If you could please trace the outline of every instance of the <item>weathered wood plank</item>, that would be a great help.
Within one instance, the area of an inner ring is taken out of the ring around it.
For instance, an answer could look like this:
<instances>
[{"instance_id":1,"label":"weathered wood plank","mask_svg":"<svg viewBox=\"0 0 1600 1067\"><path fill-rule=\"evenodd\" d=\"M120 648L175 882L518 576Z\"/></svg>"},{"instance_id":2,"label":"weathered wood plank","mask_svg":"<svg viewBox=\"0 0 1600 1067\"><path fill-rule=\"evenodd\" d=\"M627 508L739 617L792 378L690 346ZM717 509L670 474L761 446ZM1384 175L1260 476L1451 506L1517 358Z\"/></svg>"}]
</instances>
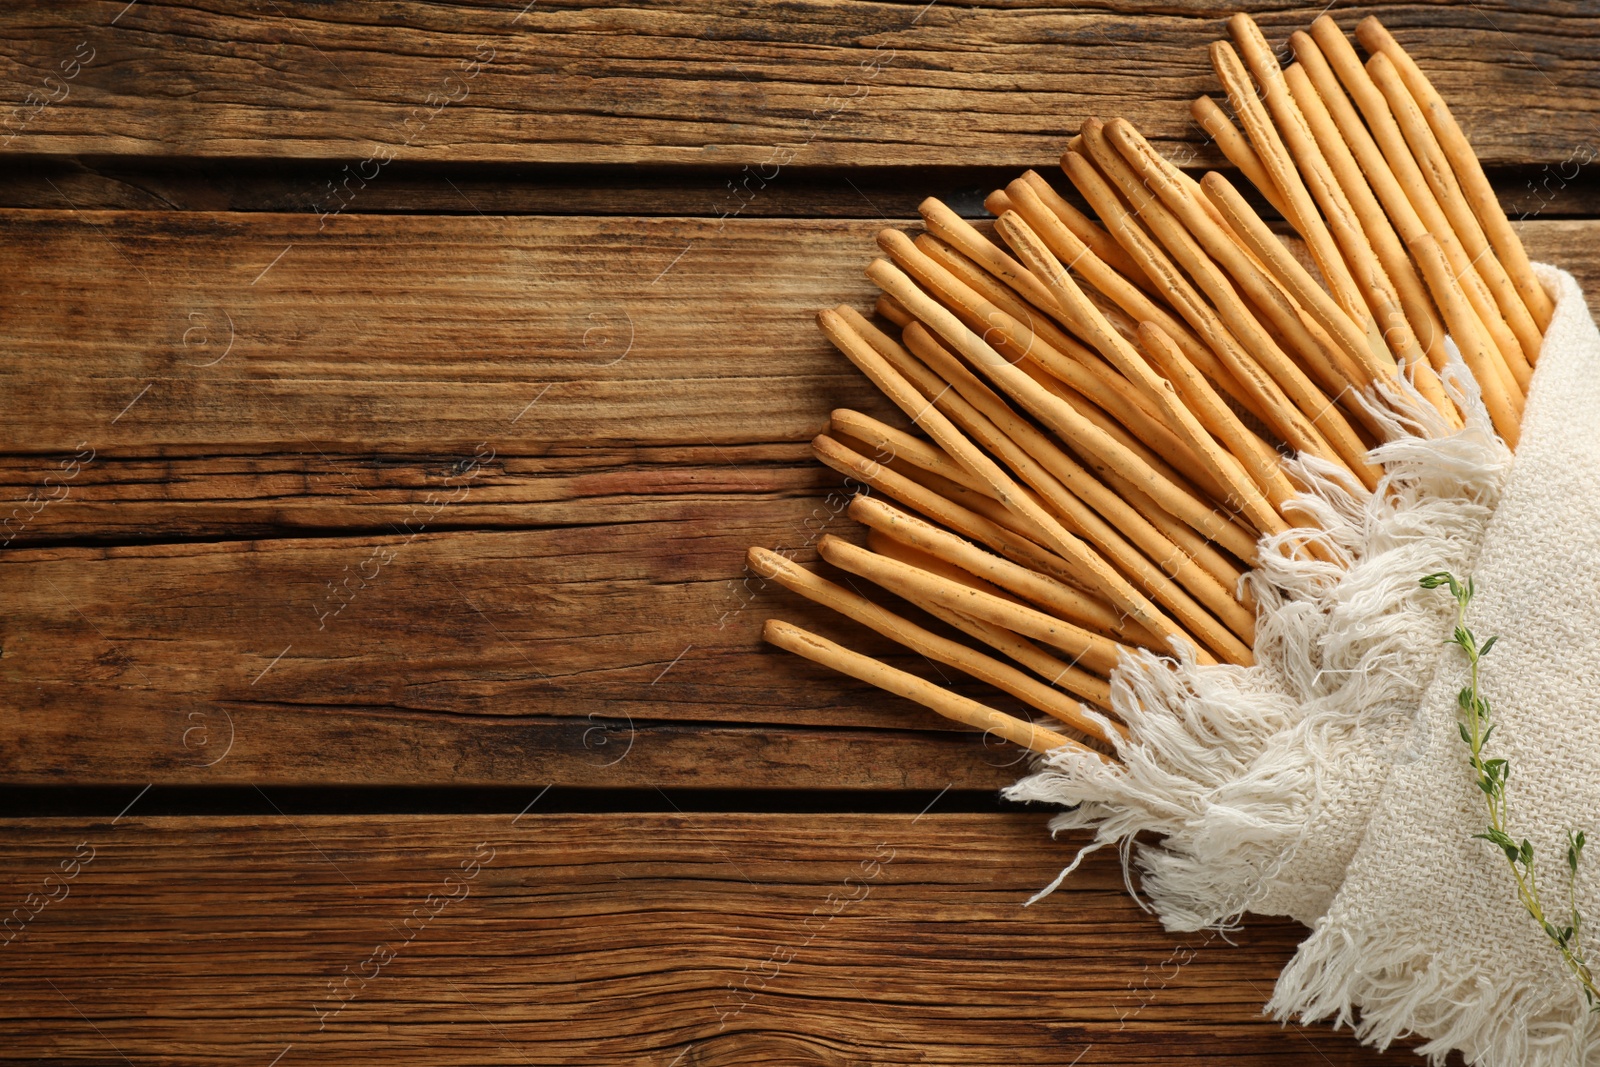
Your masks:
<instances>
[{"instance_id":1,"label":"weathered wood plank","mask_svg":"<svg viewBox=\"0 0 1600 1067\"><path fill-rule=\"evenodd\" d=\"M453 463L481 454L537 454L554 443L635 446L663 443L727 444L807 439L819 429L818 413L861 391L851 369L814 329L815 309L843 300L867 301L875 221L596 219L351 216L320 226L312 215L16 212L0 224L0 302L11 356L0 376L0 419L10 431L8 451L72 452L85 442L98 453L246 452L425 453Z\"/></svg>"},{"instance_id":2,"label":"weathered wood plank","mask_svg":"<svg viewBox=\"0 0 1600 1067\"><path fill-rule=\"evenodd\" d=\"M14 107L2 138L17 152L175 157L289 157L333 160L315 187L331 203L380 178L384 160L762 165L1037 165L1055 160L1065 128L1091 115L1127 115L1166 148L1200 143L1187 117L1187 100L1216 88L1204 51L1237 3L1182 9L1149 0L1123 0L1091 9L1039 4L806 2L736 5L697 0L624 8L588 3L391 4L377 10L284 1L262 9L233 0L203 6L146 0L125 10L121 0L77 0L44 8L12 5L0 12L0 84ZM1437 80L1490 163L1554 162L1591 142L1600 108L1600 15L1561 3L1511 4L1486 5L1382 4L1339 12L1351 24L1369 10L1381 13ZM1250 3L1276 41L1326 8Z\"/></svg>"},{"instance_id":3,"label":"weathered wood plank","mask_svg":"<svg viewBox=\"0 0 1600 1067\"><path fill-rule=\"evenodd\" d=\"M379 234L429 233L431 243L395 241L412 286L381 291L395 320L345 391L430 376L403 421L317 421L327 348L304 340L359 334L372 274L341 276L311 248L304 260L330 287L257 306L255 365L280 375L277 404L252 401L185 425L133 418L148 398L108 429L129 437L49 488L41 480L60 465L36 454L6 457L5 481L23 502L18 539L0 558L0 694L14 713L0 720L0 772L13 781L673 784L878 788L992 787L1014 777L1018 753L944 730L934 717L758 644L760 620L776 613L828 629L829 619L781 591L743 582L742 549L751 543L807 551L824 530L845 530L835 479L805 457L801 442L837 403L869 404L873 392L820 343L806 321L838 264L866 257L870 224L736 223L729 245L712 244L646 321L660 325L608 373L647 368L628 388L648 414L623 428L670 441L683 391L660 386L665 374L695 375L712 420L699 441L588 448L544 440L542 399L480 467L449 436L475 415L440 399L440 384L517 375L492 353L519 347L525 318L481 318L469 292L497 234L480 220L365 220ZM162 315L104 285L75 305L51 305L17 275L19 345L56 373L26 371L60 406L14 416L36 427L19 447L65 441L95 417L76 383L147 358ZM1533 254L1565 264L1592 286L1600 274L1596 223L1527 224ZM726 309L704 344L704 296L746 266L744 248L786 248L786 274ZM512 242L547 225L574 247L622 228L618 221L527 220ZM593 367L568 370L573 426L595 409ZM329 444L294 453L240 454L295 429ZM758 387L785 374L795 376L793 408L772 416ZM201 276L231 247L193 240ZM35 270L66 279L74 261L43 254ZM283 219L229 221L252 240ZM86 242L85 226L55 218L56 232ZM75 547L38 542L96 539L139 544ZM61 337L86 369L52 353ZM475 346L437 355L447 337ZM802 232L833 233L808 250ZM559 319L561 307L545 302L534 313ZM326 363L349 375L354 356ZM453 278L432 290L414 279ZM711 434L756 442L718 445ZM198 537L215 543L150 543Z\"/></svg>"},{"instance_id":4,"label":"weathered wood plank","mask_svg":"<svg viewBox=\"0 0 1600 1067\"><path fill-rule=\"evenodd\" d=\"M1325 1028L1278 1027L1259 1011L1301 928L1254 923L1232 938L1167 935L1125 895L1115 858L1093 856L1056 896L1025 910L1021 902L1052 877L1081 841L1049 841L1042 815L538 815L512 816L214 818L6 820L0 827L0 869L12 921L0 950L0 1063L75 1061L206 1065L228 1059L289 1064L319 1055L368 1063L511 1064L1051 1064L1405 1062L1407 1051L1380 1056Z\"/></svg>"}]
</instances>

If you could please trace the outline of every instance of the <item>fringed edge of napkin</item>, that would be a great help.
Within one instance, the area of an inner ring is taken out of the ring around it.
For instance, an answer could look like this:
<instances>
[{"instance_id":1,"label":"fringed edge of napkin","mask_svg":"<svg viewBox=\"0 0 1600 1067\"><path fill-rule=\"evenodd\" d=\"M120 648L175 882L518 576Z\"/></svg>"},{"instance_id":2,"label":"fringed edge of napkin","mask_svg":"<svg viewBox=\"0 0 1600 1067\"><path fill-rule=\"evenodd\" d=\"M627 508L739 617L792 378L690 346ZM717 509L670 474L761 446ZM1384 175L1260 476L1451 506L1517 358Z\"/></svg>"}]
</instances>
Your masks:
<instances>
[{"instance_id":1,"label":"fringed edge of napkin","mask_svg":"<svg viewBox=\"0 0 1600 1067\"><path fill-rule=\"evenodd\" d=\"M1008 799L1069 806L1049 823L1052 831L1094 829L1094 841L1080 854L1112 844L1119 846L1132 893L1131 861L1142 871L1142 889L1169 930L1230 926L1246 910L1286 914L1308 924L1323 913L1338 884L1298 885L1294 861L1324 800L1323 785L1349 750L1355 731L1385 728L1398 715L1409 725L1433 672L1417 665L1436 663L1446 608L1417 584L1419 576L1442 569L1468 570L1510 464L1511 454L1493 432L1473 379L1457 358L1446 383L1470 413L1465 429L1445 436L1421 436L1442 427L1420 424L1417 406L1394 394L1372 403L1401 436L1371 453L1387 472L1378 490L1362 501L1329 465L1307 458L1294 463L1296 477L1310 487L1299 503L1323 527L1318 539L1349 564L1348 569L1280 551L1279 542L1305 533L1263 539L1260 566L1245 578L1259 606L1255 666L1203 665L1144 652L1126 656L1112 678L1112 704L1130 732L1117 747L1121 767L1063 750L1037 761L1034 773L1004 791ZM1336 825L1337 841L1315 840L1322 870L1341 871L1360 840L1365 811L1355 825ZM1143 831L1161 837L1160 844L1134 845ZM1071 867L1033 899L1057 888ZM1416 397L1406 382L1398 392Z\"/></svg>"}]
</instances>

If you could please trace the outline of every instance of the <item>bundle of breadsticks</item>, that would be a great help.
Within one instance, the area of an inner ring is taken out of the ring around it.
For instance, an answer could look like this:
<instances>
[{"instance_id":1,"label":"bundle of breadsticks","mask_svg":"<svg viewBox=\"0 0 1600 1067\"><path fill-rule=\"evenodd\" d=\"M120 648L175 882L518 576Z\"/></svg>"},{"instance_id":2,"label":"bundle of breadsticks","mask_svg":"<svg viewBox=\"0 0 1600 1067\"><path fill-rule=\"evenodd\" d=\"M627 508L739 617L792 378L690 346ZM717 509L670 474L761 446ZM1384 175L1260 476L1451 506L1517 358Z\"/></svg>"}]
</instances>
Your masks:
<instances>
[{"instance_id":1,"label":"bundle of breadsticks","mask_svg":"<svg viewBox=\"0 0 1600 1067\"><path fill-rule=\"evenodd\" d=\"M881 290L873 319L846 305L820 313L821 330L921 432L908 432L855 410L837 410L813 450L859 489L848 512L866 528L864 546L830 534L817 547L837 581L761 547L749 550L751 570L995 691L980 701L785 621L767 621L768 642L1042 754L1009 796L1065 806L1051 827L1094 831L1083 852L1116 843L1170 928L1228 925L1246 911L1292 916L1313 928L1269 1006L1282 1017L1336 1018L1377 1044L1416 1034L1433 1058L1458 1048L1480 1063L1566 1062L1593 1052L1583 1000L1562 960L1523 910L1499 850L1472 839L1483 812L1455 727L1461 664L1444 654L1454 606L1417 580L1438 571L1478 575L1474 626L1504 633L1486 684L1503 700L1495 743L1531 772L1519 830L1543 846L1599 810L1600 716L1574 705L1600 651L1587 620L1600 592L1600 457L1581 415L1599 396L1600 341L1570 275L1530 263L1462 129L1423 71L1374 17L1355 29L1366 59L1328 16L1288 40L1286 67L1253 20L1239 14L1210 54L1227 103L1197 99L1192 114L1240 176L1192 176L1164 159L1129 122L1088 120L1067 144L1056 184L1031 170L986 200L995 222L977 226L930 198L919 236L885 229L867 275ZM1594 879L1576 879L1573 908L1600 918ZM1057 191L1063 178L1090 213Z\"/></svg>"}]
</instances>

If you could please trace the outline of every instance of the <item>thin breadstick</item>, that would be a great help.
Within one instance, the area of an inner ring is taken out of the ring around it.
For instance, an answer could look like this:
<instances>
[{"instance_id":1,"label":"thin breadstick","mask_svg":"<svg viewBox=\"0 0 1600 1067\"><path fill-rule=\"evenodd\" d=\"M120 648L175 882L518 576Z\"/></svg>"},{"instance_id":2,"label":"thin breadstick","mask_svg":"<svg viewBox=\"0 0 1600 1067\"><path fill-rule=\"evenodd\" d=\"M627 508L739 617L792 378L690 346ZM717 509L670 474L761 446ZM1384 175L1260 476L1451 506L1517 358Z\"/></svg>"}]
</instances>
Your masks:
<instances>
[{"instance_id":1,"label":"thin breadstick","mask_svg":"<svg viewBox=\"0 0 1600 1067\"><path fill-rule=\"evenodd\" d=\"M1030 640L1003 628L965 616L934 602L897 594L923 611L983 643L1050 683L1078 694L1107 713L1116 714L1110 699L1110 685L1108 680L1060 658ZM867 529L867 544L872 551L945 577L1004 597L1010 595L967 572L901 542L895 541L872 529Z\"/></svg>"},{"instance_id":2,"label":"thin breadstick","mask_svg":"<svg viewBox=\"0 0 1600 1067\"><path fill-rule=\"evenodd\" d=\"M903 302L926 325L1015 400L1073 446L1093 468L1108 467L1117 470L1166 509L1210 539L1227 536L1227 520L1146 464L1143 460L1010 363L948 311L921 292L893 265L880 260L868 268L868 276ZM1150 628L1151 622L1135 614L1140 623ZM1118 607L1127 608L1119 598L1113 598Z\"/></svg>"},{"instance_id":3,"label":"thin breadstick","mask_svg":"<svg viewBox=\"0 0 1600 1067\"><path fill-rule=\"evenodd\" d=\"M1512 375L1507 361L1520 345L1432 191L1387 99L1350 43L1331 18L1323 17L1314 22L1311 35L1338 79L1364 117L1365 125L1348 115L1342 128L1353 147L1362 144L1364 128L1379 150L1382 166L1369 155L1360 156L1365 173L1385 198L1385 207L1407 247L1425 232L1437 240L1482 327L1494 342L1496 363L1507 378ZM1407 207L1401 205L1388 185L1385 172L1399 188ZM1434 291L1435 304L1441 307L1445 297ZM1396 97L1409 100L1409 91L1402 91Z\"/></svg>"},{"instance_id":4,"label":"thin breadstick","mask_svg":"<svg viewBox=\"0 0 1600 1067\"><path fill-rule=\"evenodd\" d=\"M1009 665L931 631L850 590L837 585L767 549L752 546L746 557L753 572L863 625L932 660L957 669L1012 696L1086 734L1112 741L1127 734L1114 723L1105 729L1085 715L1077 702Z\"/></svg>"},{"instance_id":5,"label":"thin breadstick","mask_svg":"<svg viewBox=\"0 0 1600 1067\"><path fill-rule=\"evenodd\" d=\"M1236 127L1223 109L1210 96L1202 96L1192 102L1191 115L1245 179L1251 183L1282 217L1289 217L1281 193L1245 135Z\"/></svg>"},{"instance_id":6,"label":"thin breadstick","mask_svg":"<svg viewBox=\"0 0 1600 1067\"><path fill-rule=\"evenodd\" d=\"M887 228L879 233L879 244L892 260L931 292L947 310L954 312L970 329L982 332L983 338L997 350L1017 361L1028 357L1048 367L1059 366L1068 357L1028 327L966 285L921 250L903 234ZM1170 448L1160 453L1167 462L1182 471L1186 478L1217 498L1225 492L1182 439L1161 428ZM1113 373L1101 379L1108 388L1126 393L1135 403L1140 399L1134 386ZM1075 362L1084 365L1099 358L1086 351ZM1078 342L1072 341L1073 349L1082 349Z\"/></svg>"},{"instance_id":7,"label":"thin breadstick","mask_svg":"<svg viewBox=\"0 0 1600 1067\"><path fill-rule=\"evenodd\" d=\"M1287 68L1284 74L1290 93L1300 110L1339 190L1343 193L1365 233L1368 244L1392 284L1408 329L1420 349L1415 355L1426 353L1427 364L1413 357L1408 365L1418 390L1450 424L1459 428L1460 420L1434 369L1446 363L1443 325L1406 250L1384 212L1309 75L1299 62ZM1391 330L1385 335L1395 353L1404 357L1409 346ZM1316 48L1305 35L1299 34L1311 48Z\"/></svg>"},{"instance_id":8,"label":"thin breadstick","mask_svg":"<svg viewBox=\"0 0 1600 1067\"><path fill-rule=\"evenodd\" d=\"M1280 467L1281 456L1247 427L1155 323L1142 323L1140 329L1143 351L1152 358L1202 424L1238 459L1263 493L1281 513L1283 506L1295 496L1294 488Z\"/></svg>"},{"instance_id":9,"label":"thin breadstick","mask_svg":"<svg viewBox=\"0 0 1600 1067\"><path fill-rule=\"evenodd\" d=\"M1117 397L1096 391L1091 394L1084 389L1092 389L1092 383L1087 387L1076 380L1055 377L1035 362L1023 361L1019 366L1042 388L1058 399L1070 406L1084 418L1123 447L1139 457L1152 469L1172 483L1184 486L1188 492L1194 493L1179 473L1168 465L1159 456L1113 416L1095 403L1096 398L1105 403ZM1165 434L1171 432L1162 427Z\"/></svg>"},{"instance_id":10,"label":"thin breadstick","mask_svg":"<svg viewBox=\"0 0 1600 1067\"><path fill-rule=\"evenodd\" d=\"M1172 481L1182 483L1188 479L1174 471L1167 457L1186 457L1186 448L1164 423L1154 404L1102 359L1058 327L1053 317L1062 313L1053 306L1048 314L1029 305L1005 283L926 233L912 243L961 282L1048 341L1045 345L1033 345L1024 338L1012 338L994 318L984 319L982 312L969 309L968 325L984 321L984 336L1033 378L1053 389L1061 383L1071 387L1073 397L1091 398L1079 410ZM943 302L961 302L953 296ZM1130 333L1138 328L1130 322Z\"/></svg>"},{"instance_id":11,"label":"thin breadstick","mask_svg":"<svg viewBox=\"0 0 1600 1067\"><path fill-rule=\"evenodd\" d=\"M1327 334L1313 333L1292 296L1271 277L1266 268L1228 230L1226 220L1197 187L1193 191L1175 179L1176 172L1132 126L1118 119L1106 127L1106 137L1211 259L1235 281L1256 307L1262 311L1307 364L1316 371L1326 395L1337 400L1366 379L1358 364L1362 352L1350 353L1331 344ZM1290 391L1284 377L1297 378L1296 372L1286 365L1275 369L1271 363L1263 365ZM1365 404L1356 399L1346 409L1357 418L1372 419ZM1367 425L1376 435L1382 431L1375 419Z\"/></svg>"},{"instance_id":12,"label":"thin breadstick","mask_svg":"<svg viewBox=\"0 0 1600 1067\"><path fill-rule=\"evenodd\" d=\"M1492 250L1438 142L1417 104L1387 54L1380 52L1370 56L1366 68L1387 101L1403 135L1463 249L1494 297L1495 303L1518 342L1516 347L1504 353L1524 392L1531 377L1531 360L1536 360L1543 335L1506 272Z\"/></svg>"},{"instance_id":13,"label":"thin breadstick","mask_svg":"<svg viewBox=\"0 0 1600 1067\"><path fill-rule=\"evenodd\" d=\"M1036 171L1029 169L1007 187L1007 194L1015 196L1013 187L1020 182L1026 185L1063 228L1112 270L1128 281L1154 293L1153 283L1108 232L1065 199Z\"/></svg>"},{"instance_id":14,"label":"thin breadstick","mask_svg":"<svg viewBox=\"0 0 1600 1067\"><path fill-rule=\"evenodd\" d=\"M1511 448L1515 448L1519 438L1520 412L1517 402L1520 398L1508 390L1493 364L1492 346L1482 332L1435 238L1425 234L1410 243L1411 252L1426 275L1435 294L1442 295L1441 309L1465 362L1479 382L1486 405L1496 430Z\"/></svg>"},{"instance_id":15,"label":"thin breadstick","mask_svg":"<svg viewBox=\"0 0 1600 1067\"><path fill-rule=\"evenodd\" d=\"M992 459L985 455L935 407L931 405L836 312L824 311L818 316L825 333L897 405L924 428L947 453L983 479L1009 509L1021 513L1048 532L1047 547L1090 575L1111 602L1153 633L1187 639L1187 635L1152 602L1027 495ZM926 323L930 317L928 306L935 303L894 266L879 259L868 268L868 276ZM966 341L973 351L989 358L991 372L1009 373L1033 383L944 309L935 307L938 324Z\"/></svg>"},{"instance_id":16,"label":"thin breadstick","mask_svg":"<svg viewBox=\"0 0 1600 1067\"><path fill-rule=\"evenodd\" d=\"M771 619L764 626L762 638L772 644L863 682L914 701L947 718L998 736L1040 753L1046 753L1069 746L1111 762L1108 757L1051 729L1023 721L856 652L781 620Z\"/></svg>"},{"instance_id":17,"label":"thin breadstick","mask_svg":"<svg viewBox=\"0 0 1600 1067\"><path fill-rule=\"evenodd\" d=\"M1154 321L1169 333L1191 359L1223 391L1260 418L1262 414L1254 410L1254 400L1226 367L1185 323L1133 285L1056 219L1031 183L1019 180L1008 186L1014 208L1062 262L1085 278L1089 284L1107 296L1137 321Z\"/></svg>"},{"instance_id":18,"label":"thin breadstick","mask_svg":"<svg viewBox=\"0 0 1600 1067\"><path fill-rule=\"evenodd\" d=\"M880 294L875 304L875 311L886 319L903 328L912 320L910 314L887 294Z\"/></svg>"},{"instance_id":19,"label":"thin breadstick","mask_svg":"<svg viewBox=\"0 0 1600 1067\"><path fill-rule=\"evenodd\" d=\"M1152 265L1148 268L1162 276L1170 300L1211 345L1244 387L1252 392L1269 417L1268 425L1292 446L1336 463L1344 462L1341 455L1279 385L1242 346L1208 302L1197 292L1170 258L1141 230L1096 170L1077 153L1067 153L1068 172L1105 219L1115 219L1113 231L1135 257ZM1376 484L1375 473L1362 461L1360 475L1365 483Z\"/></svg>"},{"instance_id":20,"label":"thin breadstick","mask_svg":"<svg viewBox=\"0 0 1600 1067\"><path fill-rule=\"evenodd\" d=\"M1021 216L1009 212L998 220L998 228L1032 271L1055 295L1058 303L1077 319L1080 331L1116 368L1159 403L1170 425L1181 435L1212 476L1229 491L1225 502L1244 515L1262 533L1281 533L1289 528L1241 467L1229 463L1213 438L1178 397L1170 382L1154 371L1141 353L1114 331L1083 294L1082 290Z\"/></svg>"},{"instance_id":21,"label":"thin breadstick","mask_svg":"<svg viewBox=\"0 0 1600 1067\"><path fill-rule=\"evenodd\" d=\"M1376 255L1354 209L1331 170L1293 96L1277 58L1255 21L1241 12L1230 20L1230 29L1271 109L1280 138L1323 217L1323 224L1343 256L1347 273L1381 331L1383 348L1403 367L1424 357L1413 328L1404 315L1399 296L1380 259Z\"/></svg>"},{"instance_id":22,"label":"thin breadstick","mask_svg":"<svg viewBox=\"0 0 1600 1067\"><path fill-rule=\"evenodd\" d=\"M1229 228L1267 268L1271 274L1349 356L1360 361L1366 377L1355 384L1362 385L1382 379L1389 373L1387 366L1377 361L1358 323L1327 293L1310 273L1287 249L1237 190L1220 174L1211 171L1201 180L1202 190L1223 216Z\"/></svg>"},{"instance_id":23,"label":"thin breadstick","mask_svg":"<svg viewBox=\"0 0 1600 1067\"><path fill-rule=\"evenodd\" d=\"M1210 47L1213 65L1227 90L1229 97L1265 167L1284 198L1285 217L1304 240L1335 301L1361 329L1375 366L1390 373L1394 368L1393 358L1360 288L1350 274L1339 249L1323 221L1280 136L1274 121L1256 94L1256 88L1242 60L1226 41L1217 41ZM1262 87L1269 99L1279 100L1282 94L1267 92L1272 85L1282 89L1281 79Z\"/></svg>"},{"instance_id":24,"label":"thin breadstick","mask_svg":"<svg viewBox=\"0 0 1600 1067\"><path fill-rule=\"evenodd\" d=\"M1090 670L1107 675L1116 666L1122 652L1130 647L1028 606L994 596L983 591L875 553L829 534L818 541L818 553L826 562L895 593L904 588L965 615L1006 628L1059 649Z\"/></svg>"},{"instance_id":25,"label":"thin breadstick","mask_svg":"<svg viewBox=\"0 0 1600 1067\"><path fill-rule=\"evenodd\" d=\"M1125 643L1131 635L1120 629L1114 612L1108 606L1053 578L999 557L950 532L940 528L894 506L871 497L855 496L849 509L851 517L893 539L913 547L1011 593L1060 618Z\"/></svg>"},{"instance_id":26,"label":"thin breadstick","mask_svg":"<svg viewBox=\"0 0 1600 1067\"><path fill-rule=\"evenodd\" d=\"M881 456L886 455L891 459L900 459L922 470L952 481L972 491L987 494L988 486L929 442L897 429L867 415L848 409L835 409L831 414L830 421L833 432L844 434L872 448Z\"/></svg>"},{"instance_id":27,"label":"thin breadstick","mask_svg":"<svg viewBox=\"0 0 1600 1067\"><path fill-rule=\"evenodd\" d=\"M952 355L936 344L916 349L936 375L930 386L946 381L955 387L956 396L944 391L935 401L959 424L1039 492L1076 533L1088 540L1125 574L1136 581L1196 636L1234 662L1248 656L1248 643L1253 641L1254 617L1228 591L1239 579L1237 570L1210 571L1180 549L1132 505L1137 502L1109 491L1010 408ZM1220 629L1201 603L1225 623L1234 636ZM1244 547L1253 551L1255 541L1246 537Z\"/></svg>"},{"instance_id":28,"label":"thin breadstick","mask_svg":"<svg viewBox=\"0 0 1600 1067\"><path fill-rule=\"evenodd\" d=\"M990 213L997 216L1010 208L1009 198L1004 190L993 190L985 197L984 206Z\"/></svg>"},{"instance_id":29,"label":"thin breadstick","mask_svg":"<svg viewBox=\"0 0 1600 1067\"><path fill-rule=\"evenodd\" d=\"M1507 218L1472 147L1444 100L1417 64L1375 16L1369 16L1357 24L1356 36L1370 52L1381 52L1389 57L1425 114L1491 244L1540 330L1547 329L1553 310L1553 303L1535 276L1525 248Z\"/></svg>"},{"instance_id":30,"label":"thin breadstick","mask_svg":"<svg viewBox=\"0 0 1600 1067\"><path fill-rule=\"evenodd\" d=\"M1025 536L945 497L917 482L856 452L837 440L826 435L819 435L811 442L813 453L819 461L847 477L905 504L973 540L986 545L1011 560L1081 588L1092 589L1094 584L1066 560L1050 552Z\"/></svg>"}]
</instances>

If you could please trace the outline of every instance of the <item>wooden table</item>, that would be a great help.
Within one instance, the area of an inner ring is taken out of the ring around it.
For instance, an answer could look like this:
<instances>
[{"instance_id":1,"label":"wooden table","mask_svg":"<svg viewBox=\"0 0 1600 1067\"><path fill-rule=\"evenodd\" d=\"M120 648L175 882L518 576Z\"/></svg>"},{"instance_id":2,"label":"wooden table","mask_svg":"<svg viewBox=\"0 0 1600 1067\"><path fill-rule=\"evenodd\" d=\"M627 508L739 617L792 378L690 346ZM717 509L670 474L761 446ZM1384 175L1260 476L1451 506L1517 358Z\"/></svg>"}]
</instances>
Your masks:
<instances>
[{"instance_id":1,"label":"wooden table","mask_svg":"<svg viewBox=\"0 0 1600 1067\"><path fill-rule=\"evenodd\" d=\"M1254 921L1232 936L1171 936L1126 896L1117 858L1098 853L1052 899L1022 908L1084 841L1048 838L1045 812L995 801L1024 759L758 643L763 618L832 624L741 570L747 544L796 549L849 527L806 443L840 404L893 416L811 326L814 310L845 300L865 308L875 231L907 222L930 193L978 216L982 194L1031 165L1045 173L1082 117L1126 115L1192 169L1220 162L1187 121L1186 100L1216 89L1204 54L1229 9L1121 0L1091 8L956 1L499 5L75 1L0 8L5 151L0 218L0 476L9 510L0 557L0 906L0 1063L339 1063L564 1064L1367 1062L1386 1059L1321 1026L1281 1028L1258 1014L1299 928ZM1600 229L1589 162L1600 143L1600 13L1545 1L1335 10L1343 25L1377 9L1452 100L1536 257L1600 282ZM1275 41L1315 15L1258 6Z\"/></svg>"}]
</instances>

